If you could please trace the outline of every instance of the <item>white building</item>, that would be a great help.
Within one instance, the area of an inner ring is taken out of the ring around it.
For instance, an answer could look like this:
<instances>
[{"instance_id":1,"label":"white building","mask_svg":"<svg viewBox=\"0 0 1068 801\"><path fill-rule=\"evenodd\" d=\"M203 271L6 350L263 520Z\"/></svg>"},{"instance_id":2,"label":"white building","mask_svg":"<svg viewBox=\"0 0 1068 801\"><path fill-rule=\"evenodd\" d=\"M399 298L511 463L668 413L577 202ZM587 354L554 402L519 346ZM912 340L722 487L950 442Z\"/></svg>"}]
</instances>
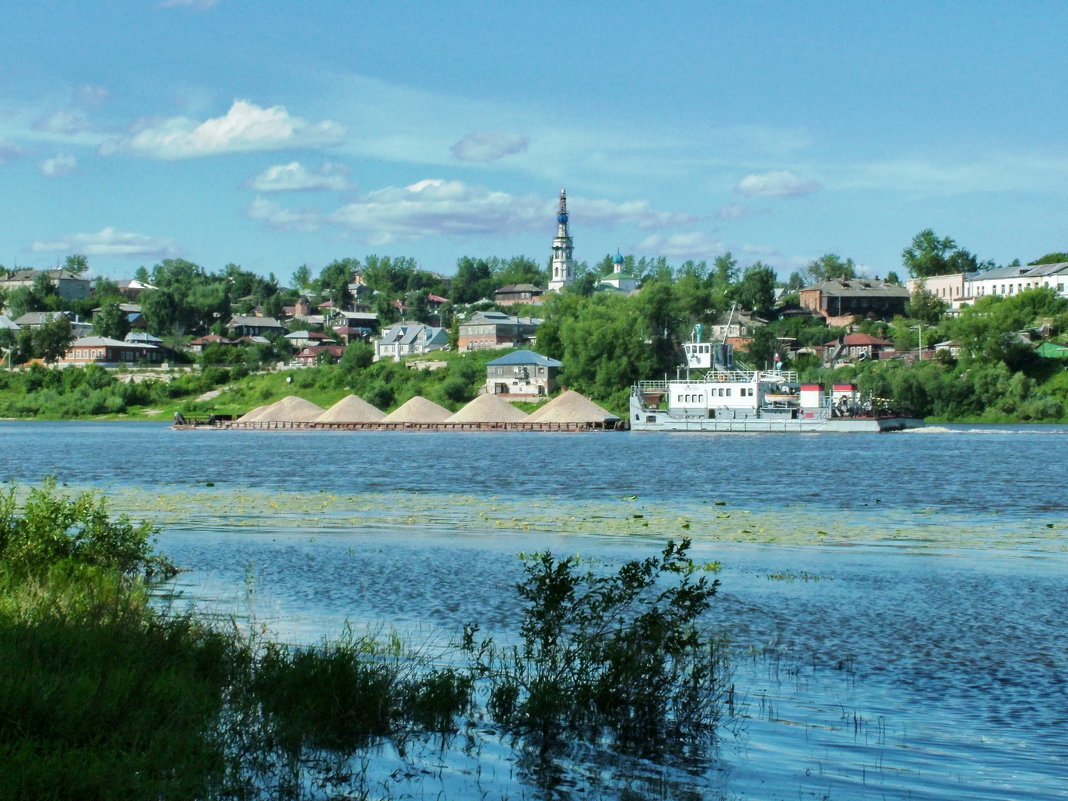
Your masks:
<instances>
[{"instance_id":1,"label":"white building","mask_svg":"<svg viewBox=\"0 0 1068 801\"><path fill-rule=\"evenodd\" d=\"M637 287L637 281L632 275L625 271L625 260L617 248L617 254L612 258L613 266L613 272L609 275L601 279L598 286L606 286L623 293L628 294L634 291Z\"/></svg>"},{"instance_id":2,"label":"white building","mask_svg":"<svg viewBox=\"0 0 1068 801\"><path fill-rule=\"evenodd\" d=\"M574 271L573 244L568 225L569 216L567 212L565 190L561 188L557 218L557 232L552 245L551 270L551 277L548 283L548 291L559 290L573 282L575 277Z\"/></svg>"},{"instance_id":3,"label":"white building","mask_svg":"<svg viewBox=\"0 0 1068 801\"><path fill-rule=\"evenodd\" d=\"M951 310L958 311L964 305L972 303L979 298L987 296L1011 296L1030 289L1047 288L1054 290L1059 296L1068 298L1068 262L1040 265L1016 265L968 274L963 273L922 278L911 278L906 281L906 286L911 295L921 283L924 288L948 304Z\"/></svg>"},{"instance_id":4,"label":"white building","mask_svg":"<svg viewBox=\"0 0 1068 801\"><path fill-rule=\"evenodd\" d=\"M968 276L967 283L970 298L975 299L989 295L1007 296L1017 294L1028 289L1047 288L1053 289L1059 296L1068 297L1065 286L1068 286L1068 263L1015 266L997 268Z\"/></svg>"}]
</instances>

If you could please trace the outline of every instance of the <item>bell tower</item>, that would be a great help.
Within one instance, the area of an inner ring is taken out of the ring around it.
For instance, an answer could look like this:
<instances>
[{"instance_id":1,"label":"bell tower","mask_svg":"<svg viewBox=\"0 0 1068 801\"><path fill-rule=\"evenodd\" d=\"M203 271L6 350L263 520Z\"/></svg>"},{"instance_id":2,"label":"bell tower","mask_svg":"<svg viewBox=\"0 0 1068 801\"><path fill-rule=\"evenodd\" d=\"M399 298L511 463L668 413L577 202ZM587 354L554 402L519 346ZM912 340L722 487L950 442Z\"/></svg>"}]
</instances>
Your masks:
<instances>
[{"instance_id":1,"label":"bell tower","mask_svg":"<svg viewBox=\"0 0 1068 801\"><path fill-rule=\"evenodd\" d=\"M566 191L561 188L557 218L557 231L552 243L551 276L548 286L548 290L559 290L573 282L574 276L573 243L569 232L566 202Z\"/></svg>"}]
</instances>

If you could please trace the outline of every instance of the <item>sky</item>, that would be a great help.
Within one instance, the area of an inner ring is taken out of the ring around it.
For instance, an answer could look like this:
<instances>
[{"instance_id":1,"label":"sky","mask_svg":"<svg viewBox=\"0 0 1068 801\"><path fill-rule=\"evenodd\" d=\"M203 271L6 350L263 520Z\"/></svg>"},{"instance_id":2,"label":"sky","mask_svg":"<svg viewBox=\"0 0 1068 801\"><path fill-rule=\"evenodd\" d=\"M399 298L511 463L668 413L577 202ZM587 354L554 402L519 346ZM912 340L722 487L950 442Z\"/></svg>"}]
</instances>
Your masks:
<instances>
[{"instance_id":1,"label":"sky","mask_svg":"<svg viewBox=\"0 0 1068 801\"><path fill-rule=\"evenodd\" d=\"M303 263L316 271L334 259L372 255L413 257L423 268L449 276L462 256L549 259L559 190L566 187L576 259L592 264L612 253L708 261L730 251L743 267L760 260L786 275L828 252L852 259L869 276L904 275L900 253L925 227L998 265L1068 248L1068 2L1019 2L824 2L471 2L212 0L42 0L7 4L0 33L0 263L9 269L54 266L74 252L87 255L92 273L121 279L167 258L186 258L213 272L231 263L285 280Z\"/></svg>"}]
</instances>

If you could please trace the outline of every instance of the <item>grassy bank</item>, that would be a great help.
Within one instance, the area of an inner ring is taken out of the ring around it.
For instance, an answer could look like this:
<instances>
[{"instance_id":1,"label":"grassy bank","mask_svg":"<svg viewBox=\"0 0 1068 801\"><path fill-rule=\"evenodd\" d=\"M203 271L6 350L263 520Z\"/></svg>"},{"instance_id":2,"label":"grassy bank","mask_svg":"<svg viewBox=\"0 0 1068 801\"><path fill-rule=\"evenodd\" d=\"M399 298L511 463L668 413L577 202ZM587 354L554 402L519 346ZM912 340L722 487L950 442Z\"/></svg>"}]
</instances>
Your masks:
<instances>
[{"instance_id":1,"label":"grassy bank","mask_svg":"<svg viewBox=\"0 0 1068 801\"><path fill-rule=\"evenodd\" d=\"M454 411L474 398L486 379L485 363L502 354L492 351L467 354L435 352L433 361L442 364L431 369L420 365L424 362L396 363L389 361L359 366L342 363L288 370L253 372L214 365L202 369L195 366L170 372L148 371L118 373L93 366L49 370L38 365L19 371L0 371L0 418L57 420L72 419L129 420L133 419L170 420L176 411L186 415L226 414L235 416L295 394L324 408L353 393L388 413L418 394Z\"/></svg>"}]
</instances>

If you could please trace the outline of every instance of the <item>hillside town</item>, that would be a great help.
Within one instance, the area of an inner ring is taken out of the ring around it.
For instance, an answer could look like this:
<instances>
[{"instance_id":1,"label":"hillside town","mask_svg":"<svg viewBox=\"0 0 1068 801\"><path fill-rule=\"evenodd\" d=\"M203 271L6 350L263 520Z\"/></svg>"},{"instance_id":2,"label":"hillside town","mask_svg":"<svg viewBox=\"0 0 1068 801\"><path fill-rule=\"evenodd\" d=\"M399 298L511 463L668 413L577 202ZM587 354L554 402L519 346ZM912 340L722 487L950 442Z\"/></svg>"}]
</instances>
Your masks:
<instances>
[{"instance_id":1,"label":"hillside town","mask_svg":"<svg viewBox=\"0 0 1068 801\"><path fill-rule=\"evenodd\" d=\"M592 368L577 361L606 362L620 343L590 351L603 331L629 304L644 324L625 332L628 352L650 351L654 359L615 357L662 372L678 363L679 346L698 324L754 366L830 371L867 362L956 362L961 356L975 358L977 345L952 336L975 309L1045 291L1050 313L1019 319L1012 331L1002 331L1014 353L1027 348L1039 359L1068 360L1068 346L1063 339L1068 256L1054 253L1031 265L981 266L975 257L929 231L919 233L902 260L913 274L903 283L892 270L883 278L860 274L853 262L829 253L783 281L773 269L757 261L743 270L729 253L711 265L689 261L674 269L665 260L624 256L619 250L593 266L576 261L566 191L560 191L546 270L530 259L462 259L451 277L423 270L409 260L371 257L332 262L315 277L306 265L295 271L291 287L232 265L216 275L181 259L166 260L126 281L88 276L88 259L76 255L52 269L23 269L0 272L0 354L6 367L87 367L148 372L217 366L238 367L237 376L263 370L291 370L341 362L349 349L374 362L407 363L424 370L445 366L434 355L515 351L489 363L476 392L518 399L545 399L570 384L607 401L643 375L621 375L615 382L585 379ZM975 268L949 273L939 268Z\"/></svg>"}]
</instances>

